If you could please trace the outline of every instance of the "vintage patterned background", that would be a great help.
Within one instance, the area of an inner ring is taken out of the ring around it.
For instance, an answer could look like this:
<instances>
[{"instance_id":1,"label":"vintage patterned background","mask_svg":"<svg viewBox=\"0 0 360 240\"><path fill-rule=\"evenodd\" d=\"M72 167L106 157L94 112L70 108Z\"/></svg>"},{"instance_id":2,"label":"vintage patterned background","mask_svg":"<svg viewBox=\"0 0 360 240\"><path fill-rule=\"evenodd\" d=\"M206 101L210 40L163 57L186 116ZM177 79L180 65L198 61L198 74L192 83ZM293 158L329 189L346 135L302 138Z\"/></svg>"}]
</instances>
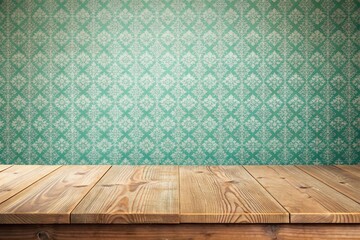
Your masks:
<instances>
[{"instance_id":1,"label":"vintage patterned background","mask_svg":"<svg viewBox=\"0 0 360 240\"><path fill-rule=\"evenodd\" d=\"M110 0L39 0L19 1L0 0L0 163L35 164L295 164L354 164L360 162L360 56L359 49L360 4L358 0L131 0L124 1Z\"/></svg>"}]
</instances>

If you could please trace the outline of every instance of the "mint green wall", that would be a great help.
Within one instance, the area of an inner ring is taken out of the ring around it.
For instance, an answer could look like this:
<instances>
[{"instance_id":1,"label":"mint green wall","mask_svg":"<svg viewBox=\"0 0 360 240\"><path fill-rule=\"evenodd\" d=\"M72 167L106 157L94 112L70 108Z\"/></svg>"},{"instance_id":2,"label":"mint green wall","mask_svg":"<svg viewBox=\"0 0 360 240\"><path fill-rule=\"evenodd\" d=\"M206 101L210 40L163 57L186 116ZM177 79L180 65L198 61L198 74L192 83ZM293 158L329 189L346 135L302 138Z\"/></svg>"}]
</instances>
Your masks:
<instances>
[{"instance_id":1,"label":"mint green wall","mask_svg":"<svg viewBox=\"0 0 360 240\"><path fill-rule=\"evenodd\" d=\"M1 0L0 8L0 163L35 164L352 164L359 163L360 141L360 62L359 47L360 1L310 0L264 0L260 1L242 0L178 0L78 1L44 0L15 1Z\"/></svg>"}]
</instances>

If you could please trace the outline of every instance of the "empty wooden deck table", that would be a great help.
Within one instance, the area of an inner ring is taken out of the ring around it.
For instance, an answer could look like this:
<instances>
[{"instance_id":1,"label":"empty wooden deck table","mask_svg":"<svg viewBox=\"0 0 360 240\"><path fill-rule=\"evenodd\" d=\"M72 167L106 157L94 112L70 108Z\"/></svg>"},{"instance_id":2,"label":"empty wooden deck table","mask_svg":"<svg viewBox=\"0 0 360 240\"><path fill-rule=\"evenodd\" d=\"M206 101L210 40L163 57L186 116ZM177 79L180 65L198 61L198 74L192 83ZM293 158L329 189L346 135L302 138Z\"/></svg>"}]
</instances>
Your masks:
<instances>
[{"instance_id":1,"label":"empty wooden deck table","mask_svg":"<svg viewBox=\"0 0 360 240\"><path fill-rule=\"evenodd\" d=\"M360 167L356 166L79 166L50 166L0 165L0 239L196 239L360 239Z\"/></svg>"}]
</instances>

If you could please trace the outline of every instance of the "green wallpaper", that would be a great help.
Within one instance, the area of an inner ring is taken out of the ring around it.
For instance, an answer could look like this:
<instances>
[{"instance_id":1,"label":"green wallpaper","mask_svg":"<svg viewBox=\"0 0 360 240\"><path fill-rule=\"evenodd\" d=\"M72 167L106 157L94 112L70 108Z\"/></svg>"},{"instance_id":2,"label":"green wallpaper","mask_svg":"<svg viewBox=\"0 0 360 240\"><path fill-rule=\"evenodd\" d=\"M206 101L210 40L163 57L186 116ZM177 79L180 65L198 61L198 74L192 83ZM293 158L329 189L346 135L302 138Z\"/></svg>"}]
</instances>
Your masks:
<instances>
[{"instance_id":1,"label":"green wallpaper","mask_svg":"<svg viewBox=\"0 0 360 240\"><path fill-rule=\"evenodd\" d=\"M56 0L0 0L0 163L33 164L336 164L360 164L360 34L360 2L356 0L150 0L80 0L76 1Z\"/></svg>"}]
</instances>

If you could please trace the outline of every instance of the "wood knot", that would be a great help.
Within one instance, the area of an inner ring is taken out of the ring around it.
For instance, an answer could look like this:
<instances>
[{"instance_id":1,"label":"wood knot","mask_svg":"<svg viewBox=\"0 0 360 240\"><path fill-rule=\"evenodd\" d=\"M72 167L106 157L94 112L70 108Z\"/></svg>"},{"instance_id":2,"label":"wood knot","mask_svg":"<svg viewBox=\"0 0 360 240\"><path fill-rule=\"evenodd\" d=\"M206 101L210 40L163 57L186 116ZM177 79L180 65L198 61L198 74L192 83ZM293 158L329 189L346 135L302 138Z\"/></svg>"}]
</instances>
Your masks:
<instances>
[{"instance_id":1,"label":"wood knot","mask_svg":"<svg viewBox=\"0 0 360 240\"><path fill-rule=\"evenodd\" d=\"M309 186L301 186L298 188L303 189L309 189L313 187Z\"/></svg>"},{"instance_id":2,"label":"wood knot","mask_svg":"<svg viewBox=\"0 0 360 240\"><path fill-rule=\"evenodd\" d=\"M338 182L341 184L346 184L346 182L342 181Z\"/></svg>"},{"instance_id":3,"label":"wood knot","mask_svg":"<svg viewBox=\"0 0 360 240\"><path fill-rule=\"evenodd\" d=\"M89 185L75 185L72 187L79 188L87 187Z\"/></svg>"},{"instance_id":4,"label":"wood knot","mask_svg":"<svg viewBox=\"0 0 360 240\"><path fill-rule=\"evenodd\" d=\"M45 231L39 231L36 235L38 240L52 240L52 239L49 233Z\"/></svg>"},{"instance_id":5,"label":"wood knot","mask_svg":"<svg viewBox=\"0 0 360 240\"><path fill-rule=\"evenodd\" d=\"M225 183L232 183L230 184L240 183L238 181L234 180L227 180L229 181L225 181Z\"/></svg>"}]
</instances>

